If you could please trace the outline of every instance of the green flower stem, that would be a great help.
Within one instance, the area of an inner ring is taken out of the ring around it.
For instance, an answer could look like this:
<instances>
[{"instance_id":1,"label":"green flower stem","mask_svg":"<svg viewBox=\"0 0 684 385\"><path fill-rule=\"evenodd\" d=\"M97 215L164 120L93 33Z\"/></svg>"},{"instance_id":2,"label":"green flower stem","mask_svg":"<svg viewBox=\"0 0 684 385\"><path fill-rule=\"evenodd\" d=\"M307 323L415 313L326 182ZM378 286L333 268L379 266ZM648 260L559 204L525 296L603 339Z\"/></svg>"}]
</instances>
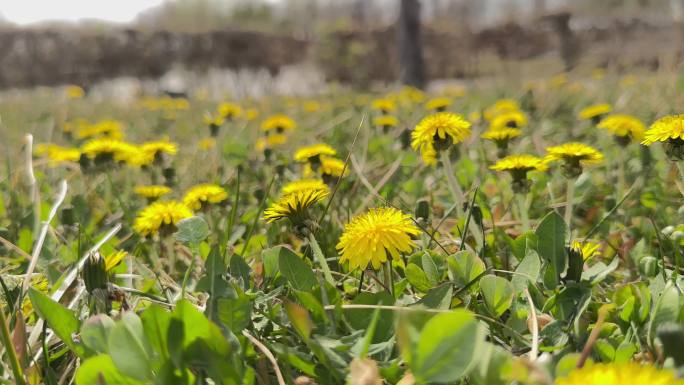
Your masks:
<instances>
[{"instance_id":1,"label":"green flower stem","mask_svg":"<svg viewBox=\"0 0 684 385\"><path fill-rule=\"evenodd\" d=\"M328 264L316 239L313 233L310 233L308 238L313 252L314 257L321 266L325 279L334 287L336 286L336 282L332 276L331 271Z\"/></svg>"},{"instance_id":2,"label":"green flower stem","mask_svg":"<svg viewBox=\"0 0 684 385\"><path fill-rule=\"evenodd\" d=\"M448 183L450 189L454 200L456 213L458 218L466 218L463 209L463 203L465 199L463 191L455 177L455 173L453 167L448 151L440 151L441 159ZM470 221L469 226L469 231L475 239L478 248L482 248L483 242L482 235L477 227L475 221ZM465 239L461 241L465 242Z\"/></svg>"},{"instance_id":3,"label":"green flower stem","mask_svg":"<svg viewBox=\"0 0 684 385\"><path fill-rule=\"evenodd\" d=\"M567 179L566 197L566 201L565 214L564 219L569 229L571 227L571 223L573 210L574 196L575 184L575 180L571 178Z\"/></svg>"},{"instance_id":4,"label":"green flower stem","mask_svg":"<svg viewBox=\"0 0 684 385\"><path fill-rule=\"evenodd\" d=\"M15 381L17 385L25 385L26 383L24 379L23 371L13 345L8 326L7 320L4 314L4 307L0 307L0 337L2 338L2 342L6 350L8 359L10 362Z\"/></svg>"},{"instance_id":5,"label":"green flower stem","mask_svg":"<svg viewBox=\"0 0 684 385\"><path fill-rule=\"evenodd\" d=\"M528 209L527 198L528 194L517 193L516 196L517 205L519 213L518 212L522 225L522 232L525 233L530 230L530 225Z\"/></svg>"},{"instance_id":6,"label":"green flower stem","mask_svg":"<svg viewBox=\"0 0 684 385\"><path fill-rule=\"evenodd\" d=\"M684 166L683 161L675 161L676 164L681 178L684 180ZM684 189L682 183L683 182L678 182L676 183L679 188L683 196L684 194Z\"/></svg>"}]
</instances>

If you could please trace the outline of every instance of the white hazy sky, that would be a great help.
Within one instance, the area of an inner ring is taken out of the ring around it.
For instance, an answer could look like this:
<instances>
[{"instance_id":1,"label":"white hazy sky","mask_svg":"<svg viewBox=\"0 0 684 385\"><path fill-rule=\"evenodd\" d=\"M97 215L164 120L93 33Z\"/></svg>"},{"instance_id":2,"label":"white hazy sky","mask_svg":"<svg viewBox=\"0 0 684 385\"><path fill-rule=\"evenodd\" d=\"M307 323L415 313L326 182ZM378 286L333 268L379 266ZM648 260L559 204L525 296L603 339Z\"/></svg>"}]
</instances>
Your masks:
<instances>
[{"instance_id":1,"label":"white hazy sky","mask_svg":"<svg viewBox=\"0 0 684 385\"><path fill-rule=\"evenodd\" d=\"M50 20L75 21L83 19L97 19L115 22L128 22L133 20L139 12L163 2L163 0L0 0L0 18L19 24L27 24Z\"/></svg>"}]
</instances>

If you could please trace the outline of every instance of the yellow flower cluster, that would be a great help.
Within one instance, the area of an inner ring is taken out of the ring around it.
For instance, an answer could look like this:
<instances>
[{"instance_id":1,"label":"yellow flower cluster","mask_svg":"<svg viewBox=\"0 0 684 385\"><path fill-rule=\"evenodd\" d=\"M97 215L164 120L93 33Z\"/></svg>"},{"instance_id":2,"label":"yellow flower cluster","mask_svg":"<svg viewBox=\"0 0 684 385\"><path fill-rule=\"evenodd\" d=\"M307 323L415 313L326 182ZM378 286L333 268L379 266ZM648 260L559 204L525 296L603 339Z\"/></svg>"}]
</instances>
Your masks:
<instances>
[{"instance_id":1,"label":"yellow flower cluster","mask_svg":"<svg viewBox=\"0 0 684 385\"><path fill-rule=\"evenodd\" d=\"M325 156L333 157L338 153L335 149L330 146L326 144L319 143L309 146L301 147L296 151L294 155L294 159L299 162L308 162L315 158Z\"/></svg>"},{"instance_id":2,"label":"yellow flower cluster","mask_svg":"<svg viewBox=\"0 0 684 385\"><path fill-rule=\"evenodd\" d=\"M651 365L641 365L636 363L612 364L595 364L586 366L580 369L575 369L570 372L568 376L557 379L554 385L684 385L684 380L678 379L673 371L667 370L661 370Z\"/></svg>"},{"instance_id":3,"label":"yellow flower cluster","mask_svg":"<svg viewBox=\"0 0 684 385\"><path fill-rule=\"evenodd\" d=\"M223 187L213 184L201 184L191 188L191 189L187 191L183 199L183 203L192 210L200 210L208 204L213 204L225 201L228 197L228 193Z\"/></svg>"}]
</instances>

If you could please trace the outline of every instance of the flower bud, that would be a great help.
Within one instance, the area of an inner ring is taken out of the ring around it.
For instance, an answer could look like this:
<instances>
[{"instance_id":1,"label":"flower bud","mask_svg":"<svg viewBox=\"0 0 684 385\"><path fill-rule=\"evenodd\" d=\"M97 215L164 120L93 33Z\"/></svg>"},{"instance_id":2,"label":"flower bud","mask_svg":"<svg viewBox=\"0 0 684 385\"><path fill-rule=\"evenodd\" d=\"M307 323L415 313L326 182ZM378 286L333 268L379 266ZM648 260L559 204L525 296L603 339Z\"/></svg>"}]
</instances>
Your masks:
<instances>
[{"instance_id":1,"label":"flower bud","mask_svg":"<svg viewBox=\"0 0 684 385\"><path fill-rule=\"evenodd\" d=\"M97 252L95 252L90 254L86 260L82 271L82 275L87 291L92 295L96 289L107 289L108 279L105 262L104 258Z\"/></svg>"}]
</instances>

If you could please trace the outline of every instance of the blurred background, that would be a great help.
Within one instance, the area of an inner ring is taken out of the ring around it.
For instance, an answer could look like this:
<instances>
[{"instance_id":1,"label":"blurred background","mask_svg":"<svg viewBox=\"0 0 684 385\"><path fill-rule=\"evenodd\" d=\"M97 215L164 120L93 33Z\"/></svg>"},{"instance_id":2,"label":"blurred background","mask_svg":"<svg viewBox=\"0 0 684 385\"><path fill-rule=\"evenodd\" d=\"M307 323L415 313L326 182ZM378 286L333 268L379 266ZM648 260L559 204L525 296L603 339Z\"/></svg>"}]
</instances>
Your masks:
<instances>
[{"instance_id":1,"label":"blurred background","mask_svg":"<svg viewBox=\"0 0 684 385\"><path fill-rule=\"evenodd\" d=\"M495 81L502 79L521 82L535 78L573 72L599 76L603 71L627 75L645 72L676 72L684 59L684 0L211 0L125 0L121 1L77 0L0 0L0 89L21 89L44 86L77 85L87 90L109 89L132 94L152 87L172 95L201 90L208 93L257 96L266 93L310 94L330 85L360 89L370 89L403 83L421 87L450 82Z\"/></svg>"}]
</instances>

